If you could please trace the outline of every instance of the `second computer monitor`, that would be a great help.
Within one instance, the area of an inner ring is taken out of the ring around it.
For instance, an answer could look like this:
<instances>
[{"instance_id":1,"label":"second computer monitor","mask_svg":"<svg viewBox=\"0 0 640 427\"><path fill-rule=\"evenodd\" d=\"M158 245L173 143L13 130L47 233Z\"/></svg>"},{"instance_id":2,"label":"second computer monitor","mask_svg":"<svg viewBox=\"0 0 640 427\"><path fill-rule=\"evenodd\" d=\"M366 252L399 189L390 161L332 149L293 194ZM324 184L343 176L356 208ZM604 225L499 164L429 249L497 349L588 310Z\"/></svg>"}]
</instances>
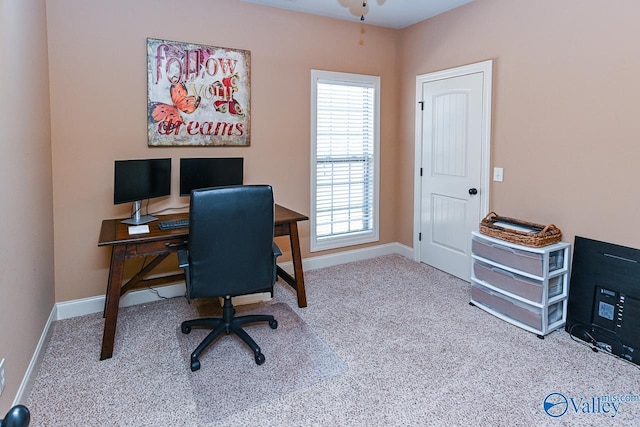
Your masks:
<instances>
[{"instance_id":1,"label":"second computer monitor","mask_svg":"<svg viewBox=\"0 0 640 427\"><path fill-rule=\"evenodd\" d=\"M191 191L196 189L235 185L243 185L243 158L180 158L180 196L190 196Z\"/></svg>"}]
</instances>

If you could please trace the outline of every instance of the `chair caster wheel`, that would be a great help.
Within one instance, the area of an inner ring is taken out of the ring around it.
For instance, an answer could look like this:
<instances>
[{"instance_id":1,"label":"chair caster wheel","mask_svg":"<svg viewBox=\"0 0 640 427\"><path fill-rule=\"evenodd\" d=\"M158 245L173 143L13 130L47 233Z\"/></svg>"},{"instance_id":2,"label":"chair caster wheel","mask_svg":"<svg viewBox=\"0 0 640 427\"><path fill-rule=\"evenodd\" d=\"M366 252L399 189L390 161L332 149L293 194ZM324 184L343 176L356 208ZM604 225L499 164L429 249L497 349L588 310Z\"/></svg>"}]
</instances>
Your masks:
<instances>
[{"instance_id":1,"label":"chair caster wheel","mask_svg":"<svg viewBox=\"0 0 640 427\"><path fill-rule=\"evenodd\" d=\"M185 334L189 334L191 332L191 328L190 326L186 326L182 325L181 328L182 333Z\"/></svg>"},{"instance_id":2,"label":"chair caster wheel","mask_svg":"<svg viewBox=\"0 0 640 427\"><path fill-rule=\"evenodd\" d=\"M199 370L201 366L199 360L195 359L192 359L191 362L191 371L193 372Z\"/></svg>"},{"instance_id":3,"label":"chair caster wheel","mask_svg":"<svg viewBox=\"0 0 640 427\"><path fill-rule=\"evenodd\" d=\"M255 361L257 365L262 365L265 361L265 356L261 353L257 353L255 356Z\"/></svg>"},{"instance_id":4,"label":"chair caster wheel","mask_svg":"<svg viewBox=\"0 0 640 427\"><path fill-rule=\"evenodd\" d=\"M269 327L270 325L271 329L277 329L278 325L277 319L276 321L275 319L269 322Z\"/></svg>"}]
</instances>

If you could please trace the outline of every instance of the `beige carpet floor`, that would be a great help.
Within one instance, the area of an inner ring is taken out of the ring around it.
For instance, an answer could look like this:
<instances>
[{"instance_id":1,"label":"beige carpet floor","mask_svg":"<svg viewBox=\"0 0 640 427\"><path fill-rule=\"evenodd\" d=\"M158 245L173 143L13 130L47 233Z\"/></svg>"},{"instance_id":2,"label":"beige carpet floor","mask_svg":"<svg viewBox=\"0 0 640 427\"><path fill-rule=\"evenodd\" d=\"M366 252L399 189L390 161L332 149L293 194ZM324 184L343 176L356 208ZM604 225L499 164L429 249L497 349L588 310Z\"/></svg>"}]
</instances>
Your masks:
<instances>
[{"instance_id":1,"label":"beige carpet floor","mask_svg":"<svg viewBox=\"0 0 640 427\"><path fill-rule=\"evenodd\" d=\"M237 306L236 315L257 314L271 314L278 320L278 328L273 330L265 323L245 326L245 329L259 345L266 359L263 365L256 365L253 353L244 342L232 335L219 338L214 345L203 352L200 358L201 369L188 375L196 408L196 413L200 421L207 422L227 418L232 414L318 382L344 373L347 365L323 342L285 302L266 305ZM177 338L185 366L189 366L190 354L211 330L194 328L189 334L183 334L178 327ZM219 303L215 301L198 310L198 317L222 317Z\"/></svg>"},{"instance_id":2,"label":"beige carpet floor","mask_svg":"<svg viewBox=\"0 0 640 427\"><path fill-rule=\"evenodd\" d=\"M595 353L560 330L552 333L542 340L469 304L469 284L435 269L400 256L394 255L306 272L308 308L298 309L293 291L287 285L277 284L273 304L285 303L336 357L337 369L313 381L276 392L241 409L214 419L201 406L205 398L214 400L224 394L223 389L236 387L228 377L206 392L198 390L180 344L178 330L186 302L181 298L121 309L113 359L98 361L102 329L102 317L94 315L57 322L27 403L32 412L32 426L472 426L640 426L640 368L602 353ZM545 397L556 392L567 398L567 413L554 419L544 412ZM250 353L234 354L252 371L278 362L278 349L264 347L266 365L256 366ZM602 412L604 398L627 399L618 405L616 414ZM202 360L202 369L212 368L220 355L214 346ZM286 377L296 364L307 362L293 357L278 374ZM265 335L279 333L266 326Z\"/></svg>"}]
</instances>

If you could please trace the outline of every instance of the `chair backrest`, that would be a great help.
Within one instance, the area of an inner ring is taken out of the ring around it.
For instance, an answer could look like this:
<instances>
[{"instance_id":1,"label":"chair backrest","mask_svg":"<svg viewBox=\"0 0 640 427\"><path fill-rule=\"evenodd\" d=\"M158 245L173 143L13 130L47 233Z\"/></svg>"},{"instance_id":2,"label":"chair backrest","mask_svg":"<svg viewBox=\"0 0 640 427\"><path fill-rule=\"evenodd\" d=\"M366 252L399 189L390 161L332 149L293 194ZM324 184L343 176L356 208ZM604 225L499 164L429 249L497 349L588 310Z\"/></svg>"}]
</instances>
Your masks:
<instances>
[{"instance_id":1,"label":"chair backrest","mask_svg":"<svg viewBox=\"0 0 640 427\"><path fill-rule=\"evenodd\" d=\"M274 205L272 188L267 185L244 185L196 190L191 193L188 249L190 282L188 297L234 296L271 290L274 282L275 259L273 253L274 221Z\"/></svg>"}]
</instances>

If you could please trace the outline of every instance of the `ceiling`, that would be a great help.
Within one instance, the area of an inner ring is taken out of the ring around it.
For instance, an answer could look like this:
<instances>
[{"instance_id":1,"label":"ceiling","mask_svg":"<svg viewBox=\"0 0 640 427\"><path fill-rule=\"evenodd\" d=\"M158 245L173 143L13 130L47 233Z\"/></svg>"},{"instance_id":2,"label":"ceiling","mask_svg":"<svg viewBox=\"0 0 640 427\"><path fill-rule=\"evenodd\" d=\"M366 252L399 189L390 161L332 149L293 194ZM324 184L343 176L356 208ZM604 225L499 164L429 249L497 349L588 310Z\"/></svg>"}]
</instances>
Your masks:
<instances>
[{"instance_id":1,"label":"ceiling","mask_svg":"<svg viewBox=\"0 0 640 427\"><path fill-rule=\"evenodd\" d=\"M365 24L397 29L401 29L439 14L471 2L472 0L367 0L369 12L365 15ZM242 0L250 3L307 13L356 22L360 22L363 0Z\"/></svg>"}]
</instances>

